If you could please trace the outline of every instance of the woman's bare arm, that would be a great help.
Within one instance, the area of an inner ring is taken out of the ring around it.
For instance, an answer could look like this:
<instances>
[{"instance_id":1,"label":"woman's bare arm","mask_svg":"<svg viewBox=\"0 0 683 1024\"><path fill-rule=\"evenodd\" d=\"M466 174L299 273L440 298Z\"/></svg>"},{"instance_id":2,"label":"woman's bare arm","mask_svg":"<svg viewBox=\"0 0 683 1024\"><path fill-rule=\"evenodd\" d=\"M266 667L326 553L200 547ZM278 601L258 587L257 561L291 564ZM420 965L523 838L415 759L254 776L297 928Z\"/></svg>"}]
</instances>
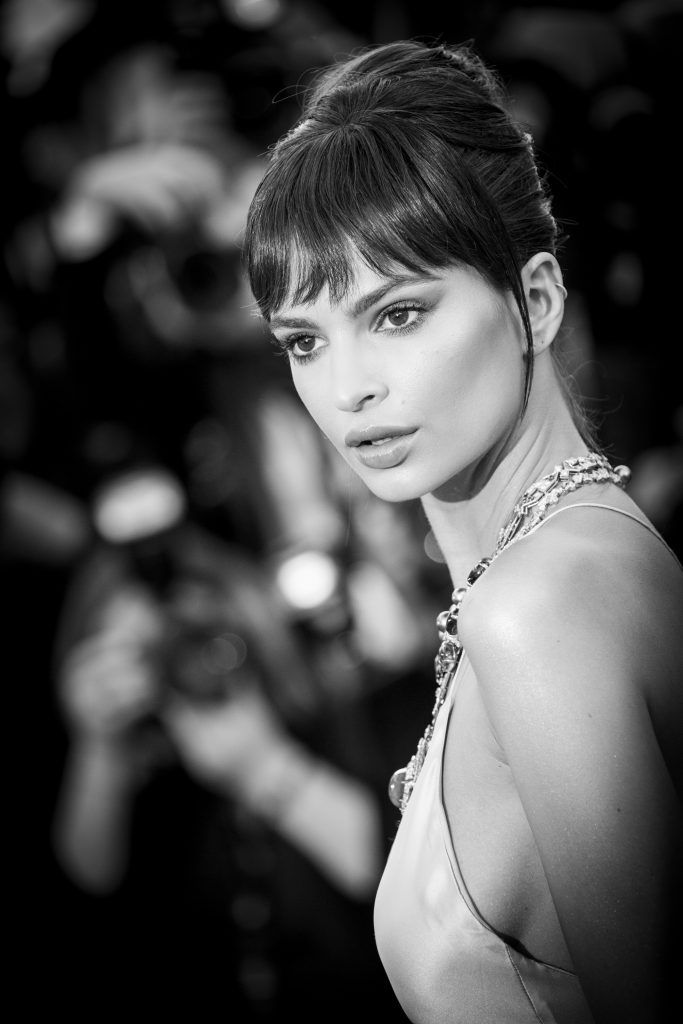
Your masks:
<instances>
[{"instance_id":1,"label":"woman's bare arm","mask_svg":"<svg viewBox=\"0 0 683 1024\"><path fill-rule=\"evenodd\" d=\"M656 735L647 698L653 676L672 717L681 709L672 667L681 665L680 641L670 616L671 591L660 577L645 581L634 574L638 559L617 561L590 541L577 544L548 526L544 535L510 549L472 591L461 615L461 635L477 676L494 729L505 750L519 794L533 832L568 947L597 1024L651 1024L663 1020L667 967L676 922L671 918L681 869L681 809L672 775ZM678 570L672 559L669 567L673 581Z\"/></svg>"}]
</instances>

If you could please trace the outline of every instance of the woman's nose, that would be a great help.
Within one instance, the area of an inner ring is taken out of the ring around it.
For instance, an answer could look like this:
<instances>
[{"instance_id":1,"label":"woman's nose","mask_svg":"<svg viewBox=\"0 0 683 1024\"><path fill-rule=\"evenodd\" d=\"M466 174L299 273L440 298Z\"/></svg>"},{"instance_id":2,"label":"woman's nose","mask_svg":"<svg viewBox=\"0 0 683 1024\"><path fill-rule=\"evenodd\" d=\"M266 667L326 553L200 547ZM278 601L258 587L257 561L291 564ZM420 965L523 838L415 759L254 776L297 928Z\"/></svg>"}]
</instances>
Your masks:
<instances>
[{"instance_id":1,"label":"woman's nose","mask_svg":"<svg viewBox=\"0 0 683 1024\"><path fill-rule=\"evenodd\" d=\"M367 355L359 352L357 346L349 346L343 351L337 351L331 362L332 385L336 407L342 411L356 411L367 405L379 403L388 394L388 388L383 377Z\"/></svg>"}]
</instances>

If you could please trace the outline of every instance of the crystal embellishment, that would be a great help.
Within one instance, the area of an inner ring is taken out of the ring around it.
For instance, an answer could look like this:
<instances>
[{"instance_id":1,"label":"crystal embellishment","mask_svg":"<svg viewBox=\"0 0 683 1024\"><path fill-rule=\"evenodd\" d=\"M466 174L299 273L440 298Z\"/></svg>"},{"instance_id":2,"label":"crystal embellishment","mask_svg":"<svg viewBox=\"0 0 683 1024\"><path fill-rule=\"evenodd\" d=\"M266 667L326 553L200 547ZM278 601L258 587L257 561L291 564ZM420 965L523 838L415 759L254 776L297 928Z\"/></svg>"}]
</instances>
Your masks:
<instances>
[{"instance_id":1,"label":"crystal embellishment","mask_svg":"<svg viewBox=\"0 0 683 1024\"><path fill-rule=\"evenodd\" d=\"M623 488L627 485L631 475L628 467L621 465L613 468L605 457L597 453L590 453L585 456L571 458L556 466L552 472L530 486L515 505L509 518L500 531L493 555L480 560L468 574L467 585L453 590L450 607L437 615L437 627L440 645L434 660L436 681L435 698L430 722L419 741L415 753L406 766L395 771L391 777L388 789L390 801L404 813L427 754L439 712L444 703L462 655L462 646L457 633L458 616L461 604L468 591L503 550L522 537L541 522L550 507L557 504L561 497L584 485L608 480Z\"/></svg>"}]
</instances>

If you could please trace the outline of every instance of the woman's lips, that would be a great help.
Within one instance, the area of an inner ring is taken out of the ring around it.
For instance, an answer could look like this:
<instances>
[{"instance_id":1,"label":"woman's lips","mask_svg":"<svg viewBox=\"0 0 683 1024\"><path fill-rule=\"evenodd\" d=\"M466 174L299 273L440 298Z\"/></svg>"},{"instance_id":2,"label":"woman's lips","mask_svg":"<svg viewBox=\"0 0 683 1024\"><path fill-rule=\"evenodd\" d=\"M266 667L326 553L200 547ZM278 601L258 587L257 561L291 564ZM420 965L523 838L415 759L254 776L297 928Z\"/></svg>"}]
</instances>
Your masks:
<instances>
[{"instance_id":1,"label":"woman's lips","mask_svg":"<svg viewBox=\"0 0 683 1024\"><path fill-rule=\"evenodd\" d=\"M416 430L410 429L388 426L386 427L373 427L350 432L345 439L347 446L353 449L354 455L362 464L370 468L385 469L394 467L402 463L408 455Z\"/></svg>"}]
</instances>

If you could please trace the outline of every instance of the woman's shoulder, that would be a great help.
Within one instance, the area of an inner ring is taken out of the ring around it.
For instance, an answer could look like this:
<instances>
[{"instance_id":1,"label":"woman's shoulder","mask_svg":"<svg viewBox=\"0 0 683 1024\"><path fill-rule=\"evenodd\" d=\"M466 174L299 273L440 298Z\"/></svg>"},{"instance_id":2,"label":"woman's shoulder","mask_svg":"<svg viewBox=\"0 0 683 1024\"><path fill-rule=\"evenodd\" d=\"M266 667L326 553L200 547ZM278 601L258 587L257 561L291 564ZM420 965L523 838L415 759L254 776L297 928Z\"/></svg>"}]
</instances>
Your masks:
<instances>
[{"instance_id":1,"label":"woman's shoulder","mask_svg":"<svg viewBox=\"0 0 683 1024\"><path fill-rule=\"evenodd\" d=\"M512 544L499 555L472 591L472 605L476 607L486 591L486 605L496 607L499 603L512 614L530 605L535 608L550 601L551 605L579 599L582 606L590 606L593 600L607 601L621 606L632 601L640 605L662 604L671 607L676 598L683 601L683 566L642 512L634 505L621 507L596 504L575 503L560 510L520 540ZM514 594L514 602L509 602L510 587Z\"/></svg>"},{"instance_id":2,"label":"woman's shoulder","mask_svg":"<svg viewBox=\"0 0 683 1024\"><path fill-rule=\"evenodd\" d=\"M680 679L683 662L683 571L675 556L649 526L643 514L632 505L620 506L627 515L607 506L570 505L542 524L539 528L502 552L468 593L460 612L460 636L474 659L482 656L513 661L569 657L580 663L590 651L597 662L614 667L622 679L630 679L637 688L665 684L666 679Z\"/></svg>"}]
</instances>

